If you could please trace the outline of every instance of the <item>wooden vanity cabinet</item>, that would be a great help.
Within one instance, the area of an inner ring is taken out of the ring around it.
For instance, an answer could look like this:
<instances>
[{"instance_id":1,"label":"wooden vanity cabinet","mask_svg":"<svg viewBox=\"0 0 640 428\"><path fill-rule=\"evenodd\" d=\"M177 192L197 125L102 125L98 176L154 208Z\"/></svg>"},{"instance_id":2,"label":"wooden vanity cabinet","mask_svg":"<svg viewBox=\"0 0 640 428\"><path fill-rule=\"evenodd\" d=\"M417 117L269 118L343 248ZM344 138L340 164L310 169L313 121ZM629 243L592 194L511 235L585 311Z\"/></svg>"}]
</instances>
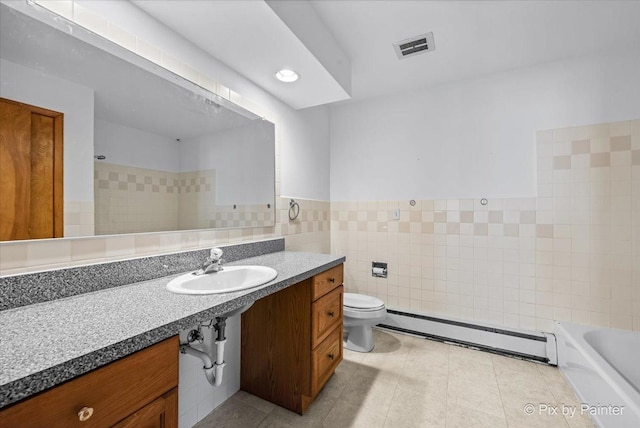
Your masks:
<instances>
[{"instance_id":1,"label":"wooden vanity cabinet","mask_svg":"<svg viewBox=\"0 0 640 428\"><path fill-rule=\"evenodd\" d=\"M175 428L178 424L178 358L179 340L176 336L121 359L6 408L0 411L0 426L25 428L34 427L98 427Z\"/></svg>"},{"instance_id":2,"label":"wooden vanity cabinet","mask_svg":"<svg viewBox=\"0 0 640 428\"><path fill-rule=\"evenodd\" d=\"M241 389L245 391L298 413L302 415L331 376L342 359L343 347L343 266L342 264L259 300L246 312L242 314L241 329Z\"/></svg>"}]
</instances>

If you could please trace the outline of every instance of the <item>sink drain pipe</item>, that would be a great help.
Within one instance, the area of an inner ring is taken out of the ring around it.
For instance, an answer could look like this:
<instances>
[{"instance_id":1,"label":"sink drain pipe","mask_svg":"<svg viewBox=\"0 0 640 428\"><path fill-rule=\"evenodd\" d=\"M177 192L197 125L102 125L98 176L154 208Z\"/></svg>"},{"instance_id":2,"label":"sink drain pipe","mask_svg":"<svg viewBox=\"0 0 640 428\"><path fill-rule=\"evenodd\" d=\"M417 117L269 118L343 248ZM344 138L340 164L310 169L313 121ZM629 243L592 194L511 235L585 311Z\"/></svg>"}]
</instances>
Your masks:
<instances>
[{"instance_id":1,"label":"sink drain pipe","mask_svg":"<svg viewBox=\"0 0 640 428\"><path fill-rule=\"evenodd\" d=\"M191 347L189 343L180 345L180 353L191 355L201 359L204 365L203 368L207 381L213 386L220 386L222 382L223 371L226 364L224 361L224 348L226 341L225 333L226 321L226 317L217 317L214 327L217 332L217 337L215 341L216 349L216 359L215 363L212 362L211 357L207 353Z\"/></svg>"}]
</instances>

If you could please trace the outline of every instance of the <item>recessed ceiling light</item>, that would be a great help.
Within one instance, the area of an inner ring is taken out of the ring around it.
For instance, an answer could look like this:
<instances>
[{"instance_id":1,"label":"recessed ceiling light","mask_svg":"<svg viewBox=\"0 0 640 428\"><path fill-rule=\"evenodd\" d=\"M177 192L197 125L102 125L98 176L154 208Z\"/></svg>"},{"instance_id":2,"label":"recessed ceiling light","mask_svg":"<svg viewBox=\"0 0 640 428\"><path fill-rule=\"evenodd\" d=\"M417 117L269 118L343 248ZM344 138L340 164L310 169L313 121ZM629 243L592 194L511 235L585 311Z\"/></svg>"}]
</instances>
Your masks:
<instances>
[{"instance_id":1,"label":"recessed ceiling light","mask_svg":"<svg viewBox=\"0 0 640 428\"><path fill-rule=\"evenodd\" d=\"M294 82L298 80L299 76L296 72L290 69L281 69L281 70L277 72L275 76L279 80L283 82L289 83Z\"/></svg>"}]
</instances>

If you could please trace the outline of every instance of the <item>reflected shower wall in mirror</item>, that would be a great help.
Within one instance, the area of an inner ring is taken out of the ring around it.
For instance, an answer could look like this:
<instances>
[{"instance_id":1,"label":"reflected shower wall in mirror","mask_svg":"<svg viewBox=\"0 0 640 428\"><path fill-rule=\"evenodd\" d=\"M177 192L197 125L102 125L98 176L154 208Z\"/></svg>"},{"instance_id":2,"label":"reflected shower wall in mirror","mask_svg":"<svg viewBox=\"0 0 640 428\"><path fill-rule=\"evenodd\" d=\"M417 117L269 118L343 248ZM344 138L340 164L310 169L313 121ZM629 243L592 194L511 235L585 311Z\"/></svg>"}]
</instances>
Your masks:
<instances>
[{"instance_id":1,"label":"reflected shower wall in mirror","mask_svg":"<svg viewBox=\"0 0 640 428\"><path fill-rule=\"evenodd\" d=\"M64 237L75 236L217 228L265 227L275 225L275 133L273 124L115 45L108 50L124 55L115 55L1 4L0 97L62 113L64 117ZM74 28L75 35L83 29Z\"/></svg>"},{"instance_id":2,"label":"reflected shower wall in mirror","mask_svg":"<svg viewBox=\"0 0 640 428\"><path fill-rule=\"evenodd\" d=\"M273 146L263 143L273 137L273 126L268 122L257 120L238 128L228 129L205 135L185 136L176 139L96 119L94 136L96 153L94 184L95 208L95 233L102 234L219 228L261 227L273 225L273 184L265 180L263 164L273 157Z\"/></svg>"}]
</instances>

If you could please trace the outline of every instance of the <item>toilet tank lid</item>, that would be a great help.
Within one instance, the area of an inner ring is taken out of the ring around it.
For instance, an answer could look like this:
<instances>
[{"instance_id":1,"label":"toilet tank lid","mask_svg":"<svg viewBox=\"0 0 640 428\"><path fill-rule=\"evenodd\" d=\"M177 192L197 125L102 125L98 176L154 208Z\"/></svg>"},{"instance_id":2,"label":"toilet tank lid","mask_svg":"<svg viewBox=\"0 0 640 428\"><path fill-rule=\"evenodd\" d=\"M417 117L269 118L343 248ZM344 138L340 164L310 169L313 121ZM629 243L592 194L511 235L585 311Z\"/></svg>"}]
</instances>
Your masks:
<instances>
[{"instance_id":1,"label":"toilet tank lid","mask_svg":"<svg viewBox=\"0 0 640 428\"><path fill-rule=\"evenodd\" d=\"M384 306L384 302L376 297L365 295L353 293L344 293L344 306L353 308L366 309L378 308Z\"/></svg>"}]
</instances>

